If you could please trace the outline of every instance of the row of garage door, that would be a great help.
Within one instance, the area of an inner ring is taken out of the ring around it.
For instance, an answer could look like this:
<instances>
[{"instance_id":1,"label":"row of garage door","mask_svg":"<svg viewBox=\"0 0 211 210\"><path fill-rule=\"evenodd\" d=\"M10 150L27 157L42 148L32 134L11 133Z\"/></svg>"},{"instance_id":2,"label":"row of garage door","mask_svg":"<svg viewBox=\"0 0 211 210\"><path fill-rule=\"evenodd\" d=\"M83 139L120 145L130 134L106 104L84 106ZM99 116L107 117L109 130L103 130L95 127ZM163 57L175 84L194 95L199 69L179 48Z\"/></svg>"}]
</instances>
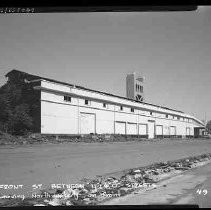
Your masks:
<instances>
[{"instance_id":1,"label":"row of garage door","mask_svg":"<svg viewBox=\"0 0 211 210\"><path fill-rule=\"evenodd\" d=\"M161 125L157 125L155 126L154 122L149 122L146 124L138 124L138 127L136 123L129 123L116 121L115 124L115 134L119 134L136 135L148 135L149 138L154 138L154 135L161 136L163 135L163 126ZM80 122L81 134L96 133L96 123L95 114L83 113L81 113L80 118ZM174 126L170 126L169 130L169 134L173 136L176 135L176 127ZM186 135L190 135L190 128L187 128L186 131Z\"/></svg>"},{"instance_id":2,"label":"row of garage door","mask_svg":"<svg viewBox=\"0 0 211 210\"><path fill-rule=\"evenodd\" d=\"M124 122L115 122L115 134L120 134L135 135L139 134L140 135L149 135L149 138L154 138L154 135L161 136L164 134L163 129L163 125L157 125L155 126L153 122L148 122L148 124L138 124L138 127L136 123L127 123L127 124ZM172 136L176 136L176 126L170 126L169 129L169 135ZM191 135L190 128L191 127L187 127L186 130L186 134L187 136ZM137 129L137 127L138 128L138 132Z\"/></svg>"},{"instance_id":3,"label":"row of garage door","mask_svg":"<svg viewBox=\"0 0 211 210\"><path fill-rule=\"evenodd\" d=\"M95 133L96 131L96 123L95 114L87 113L80 113L80 133L83 134ZM124 134L133 135L137 135L137 124L133 123L127 123L127 127L125 122L115 122L115 134ZM147 135L147 125L145 124L139 124L139 135ZM127 130L125 129L127 128Z\"/></svg>"},{"instance_id":4,"label":"row of garage door","mask_svg":"<svg viewBox=\"0 0 211 210\"><path fill-rule=\"evenodd\" d=\"M147 123L149 124L138 124L138 127L136 123L127 123L127 127L125 122L115 122L115 133L118 134L131 134L138 135L136 134L143 135L147 135L147 134L151 136L155 133L157 134L155 135L163 135L163 127L162 125L158 125L154 126L154 123L150 122ZM171 126L170 129L170 135L176 135L176 128L175 126ZM138 128L138 132L137 131Z\"/></svg>"},{"instance_id":5,"label":"row of garage door","mask_svg":"<svg viewBox=\"0 0 211 210\"><path fill-rule=\"evenodd\" d=\"M133 123L127 123L127 127L126 128L126 123L124 122L115 122L115 134L123 134L134 135L132 134L136 135L137 133L137 124ZM147 125L145 124L139 124L138 131L139 129L139 135L147 135Z\"/></svg>"}]
</instances>

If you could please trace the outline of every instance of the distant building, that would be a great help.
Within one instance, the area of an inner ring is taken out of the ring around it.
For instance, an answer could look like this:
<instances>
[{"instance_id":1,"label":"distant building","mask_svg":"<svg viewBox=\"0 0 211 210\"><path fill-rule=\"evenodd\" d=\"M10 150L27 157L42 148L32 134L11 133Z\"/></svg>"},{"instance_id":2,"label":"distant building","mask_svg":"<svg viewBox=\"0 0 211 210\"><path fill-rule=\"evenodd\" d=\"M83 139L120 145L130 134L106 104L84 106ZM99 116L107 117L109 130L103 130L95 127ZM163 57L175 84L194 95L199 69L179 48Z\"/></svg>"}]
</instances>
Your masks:
<instances>
[{"instance_id":1,"label":"distant building","mask_svg":"<svg viewBox=\"0 0 211 210\"><path fill-rule=\"evenodd\" d=\"M127 98L132 99L139 101L144 101L144 87L143 89L144 78L138 75L137 76L135 72L131 74L129 74L127 75L126 80L126 94Z\"/></svg>"},{"instance_id":2,"label":"distant building","mask_svg":"<svg viewBox=\"0 0 211 210\"><path fill-rule=\"evenodd\" d=\"M42 134L56 134L77 135L94 133L101 134L113 134L136 135L142 138L171 137L194 137L194 130L197 127L204 127L204 123L193 116L177 110L131 99L112 94L75 85L59 81L30 74L16 70L12 70L6 74L10 83L18 84L28 89L27 93L22 95L23 99L29 98L33 100L25 100L36 108L32 116L34 124L33 132L38 132ZM141 83L134 83L137 84L141 85Z\"/></svg>"}]
</instances>

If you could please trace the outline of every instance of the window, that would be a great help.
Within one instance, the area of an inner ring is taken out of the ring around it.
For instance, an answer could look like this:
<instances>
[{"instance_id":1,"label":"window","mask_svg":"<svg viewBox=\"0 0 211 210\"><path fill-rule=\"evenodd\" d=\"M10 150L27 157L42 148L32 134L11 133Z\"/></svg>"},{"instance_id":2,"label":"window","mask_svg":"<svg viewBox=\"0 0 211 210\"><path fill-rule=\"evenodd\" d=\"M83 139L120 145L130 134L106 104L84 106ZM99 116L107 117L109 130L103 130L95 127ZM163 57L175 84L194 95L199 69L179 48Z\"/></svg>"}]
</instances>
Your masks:
<instances>
[{"instance_id":1,"label":"window","mask_svg":"<svg viewBox=\"0 0 211 210\"><path fill-rule=\"evenodd\" d=\"M90 105L90 101L87 99L85 99L85 105Z\"/></svg>"},{"instance_id":2,"label":"window","mask_svg":"<svg viewBox=\"0 0 211 210\"><path fill-rule=\"evenodd\" d=\"M177 119L180 120L180 117L178 115Z\"/></svg>"},{"instance_id":3,"label":"window","mask_svg":"<svg viewBox=\"0 0 211 210\"><path fill-rule=\"evenodd\" d=\"M131 112L134 112L134 108L131 108Z\"/></svg>"},{"instance_id":4,"label":"window","mask_svg":"<svg viewBox=\"0 0 211 210\"><path fill-rule=\"evenodd\" d=\"M152 115L152 112L150 112L150 115Z\"/></svg>"},{"instance_id":5,"label":"window","mask_svg":"<svg viewBox=\"0 0 211 210\"><path fill-rule=\"evenodd\" d=\"M107 106L107 104L105 103L103 103L103 107L106 108Z\"/></svg>"},{"instance_id":6,"label":"window","mask_svg":"<svg viewBox=\"0 0 211 210\"><path fill-rule=\"evenodd\" d=\"M69 96L64 96L64 101L72 102L71 101L71 97Z\"/></svg>"},{"instance_id":7,"label":"window","mask_svg":"<svg viewBox=\"0 0 211 210\"><path fill-rule=\"evenodd\" d=\"M166 118L168 118L168 114L166 114Z\"/></svg>"},{"instance_id":8,"label":"window","mask_svg":"<svg viewBox=\"0 0 211 210\"><path fill-rule=\"evenodd\" d=\"M120 106L120 110L122 111L123 110L123 106Z\"/></svg>"}]
</instances>

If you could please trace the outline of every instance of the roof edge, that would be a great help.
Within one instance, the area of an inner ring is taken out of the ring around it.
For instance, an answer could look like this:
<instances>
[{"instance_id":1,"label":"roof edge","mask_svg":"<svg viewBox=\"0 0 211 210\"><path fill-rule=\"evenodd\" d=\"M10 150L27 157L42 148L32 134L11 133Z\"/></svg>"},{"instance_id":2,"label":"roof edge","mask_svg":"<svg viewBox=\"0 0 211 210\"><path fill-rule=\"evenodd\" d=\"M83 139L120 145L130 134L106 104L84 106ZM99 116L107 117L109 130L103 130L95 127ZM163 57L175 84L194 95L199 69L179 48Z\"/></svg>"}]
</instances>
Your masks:
<instances>
[{"instance_id":1,"label":"roof edge","mask_svg":"<svg viewBox=\"0 0 211 210\"><path fill-rule=\"evenodd\" d=\"M106 92L100 91L95 90L80 86L71 84L69 83L63 82L56 80L52 79L39 76L25 72L24 72L16 69L12 69L12 70L8 72L5 76L7 77L10 75L8 74L15 73L19 73L24 74L30 76L36 77L40 79L46 80L51 82L55 82L56 83L70 86L74 86L79 89L90 91L97 93L104 94L110 96L117 97L123 99L125 99L131 101L140 103L153 106L160 108L181 113L182 113L186 114L185 113L179 110L177 110L170 108L149 103L143 102L138 101L133 99L129 99L129 98L117 95L111 94Z\"/></svg>"}]
</instances>

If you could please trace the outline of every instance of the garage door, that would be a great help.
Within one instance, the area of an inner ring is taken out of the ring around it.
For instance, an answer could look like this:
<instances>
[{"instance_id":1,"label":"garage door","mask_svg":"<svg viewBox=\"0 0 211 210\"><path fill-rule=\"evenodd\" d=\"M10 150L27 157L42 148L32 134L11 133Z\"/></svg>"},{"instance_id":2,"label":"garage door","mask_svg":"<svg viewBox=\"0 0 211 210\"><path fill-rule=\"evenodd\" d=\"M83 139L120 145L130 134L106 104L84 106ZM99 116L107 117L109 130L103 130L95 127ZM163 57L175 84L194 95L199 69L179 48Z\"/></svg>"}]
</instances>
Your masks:
<instances>
[{"instance_id":1,"label":"garage door","mask_svg":"<svg viewBox=\"0 0 211 210\"><path fill-rule=\"evenodd\" d=\"M161 125L156 125L156 135L160 135L158 136L163 135L163 126Z\"/></svg>"},{"instance_id":2,"label":"garage door","mask_svg":"<svg viewBox=\"0 0 211 210\"><path fill-rule=\"evenodd\" d=\"M127 123L127 134L130 135L137 135L137 124L135 123Z\"/></svg>"},{"instance_id":3,"label":"garage door","mask_svg":"<svg viewBox=\"0 0 211 210\"><path fill-rule=\"evenodd\" d=\"M147 135L147 124L139 124L139 135Z\"/></svg>"},{"instance_id":4,"label":"garage door","mask_svg":"<svg viewBox=\"0 0 211 210\"><path fill-rule=\"evenodd\" d=\"M115 122L115 134L126 134L126 123L124 122Z\"/></svg>"},{"instance_id":5,"label":"garage door","mask_svg":"<svg viewBox=\"0 0 211 210\"><path fill-rule=\"evenodd\" d=\"M190 127L187 127L186 130L186 135L189 136L190 134Z\"/></svg>"},{"instance_id":6,"label":"garage door","mask_svg":"<svg viewBox=\"0 0 211 210\"><path fill-rule=\"evenodd\" d=\"M95 133L95 114L91 113L80 113L80 124L81 134L86 134Z\"/></svg>"},{"instance_id":7,"label":"garage door","mask_svg":"<svg viewBox=\"0 0 211 210\"><path fill-rule=\"evenodd\" d=\"M176 127L174 126L170 126L170 135L174 136L175 134L176 136Z\"/></svg>"}]
</instances>

